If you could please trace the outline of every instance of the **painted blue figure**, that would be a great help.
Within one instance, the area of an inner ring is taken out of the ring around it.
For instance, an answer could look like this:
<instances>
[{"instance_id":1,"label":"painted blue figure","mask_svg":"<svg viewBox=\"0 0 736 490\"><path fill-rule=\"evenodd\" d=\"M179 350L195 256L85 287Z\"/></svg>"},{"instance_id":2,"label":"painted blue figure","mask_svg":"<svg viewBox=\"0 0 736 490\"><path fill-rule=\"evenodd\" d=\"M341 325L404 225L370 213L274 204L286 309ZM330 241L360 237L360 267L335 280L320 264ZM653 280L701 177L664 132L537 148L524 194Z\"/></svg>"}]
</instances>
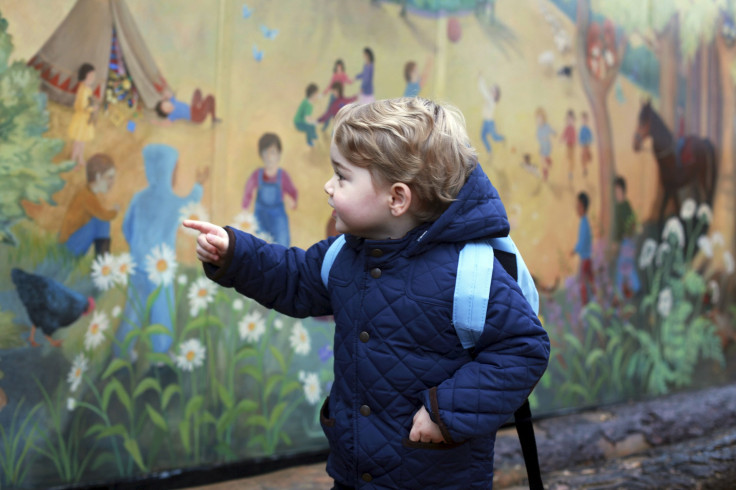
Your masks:
<instances>
[{"instance_id":1,"label":"painted blue figure","mask_svg":"<svg viewBox=\"0 0 736 490\"><path fill-rule=\"evenodd\" d=\"M253 172L246 183L242 205L243 209L248 209L253 201L253 194L257 191L254 213L258 226L258 231L272 236L274 242L287 247L290 245L290 237L289 222L285 207L285 203L289 205L290 209L296 209L298 193L288 173L279 167L282 151L281 141L278 135L271 133L264 133L258 141L259 154L263 162L264 166Z\"/></svg>"},{"instance_id":2,"label":"painted blue figure","mask_svg":"<svg viewBox=\"0 0 736 490\"><path fill-rule=\"evenodd\" d=\"M498 85L494 85L490 88L480 73L478 79L478 88L484 100L483 109L482 108L483 122L481 136L482 141L488 153L492 152L492 148L488 140L489 134L495 142L505 141L505 137L497 132L494 118L496 106L500 99L500 89Z\"/></svg>"},{"instance_id":3,"label":"painted blue figure","mask_svg":"<svg viewBox=\"0 0 736 490\"><path fill-rule=\"evenodd\" d=\"M199 201L203 193L202 185L209 176L208 168L197 172L197 180L188 196L182 197L175 194L173 189L176 179L176 171L179 155L177 150L165 144L150 144L143 148L144 166L149 186L134 195L123 221L123 233L130 247L130 252L137 267L130 279L128 290L128 298L122 320L116 335L118 342L122 342L130 331L143 325L154 324L163 324L169 331L173 331L170 306L174 305L174 290L171 284L165 285L150 309L150 318L141 318L141 309L145 307L147 300L157 287L149 278L145 267L146 257L154 248L164 244L172 250L176 249L176 237L180 221L180 210L186 204ZM151 335L153 352L164 353L170 349L173 339L171 335L165 334ZM120 355L120 345L115 345L115 355ZM132 342L129 349L133 348Z\"/></svg>"}]
</instances>

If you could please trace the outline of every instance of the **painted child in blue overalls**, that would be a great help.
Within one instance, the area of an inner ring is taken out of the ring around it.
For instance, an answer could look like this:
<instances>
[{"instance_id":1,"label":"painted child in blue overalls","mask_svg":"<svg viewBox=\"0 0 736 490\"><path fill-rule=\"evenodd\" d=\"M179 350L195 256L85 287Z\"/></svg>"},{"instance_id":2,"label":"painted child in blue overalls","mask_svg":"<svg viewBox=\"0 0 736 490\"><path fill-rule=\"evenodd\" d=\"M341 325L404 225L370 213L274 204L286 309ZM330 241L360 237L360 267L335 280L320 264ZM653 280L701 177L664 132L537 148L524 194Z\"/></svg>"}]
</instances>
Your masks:
<instances>
[{"instance_id":1,"label":"painted child in blue overalls","mask_svg":"<svg viewBox=\"0 0 736 490\"><path fill-rule=\"evenodd\" d=\"M257 190L254 213L258 226L259 232L269 234L274 242L288 247L290 243L289 223L285 208L287 204L291 210L296 209L297 191L288 173L279 167L282 151L281 139L275 133L264 133L258 141L259 154L265 166L254 171L246 183L242 205L243 209L249 209L253 199L253 195Z\"/></svg>"}]
</instances>

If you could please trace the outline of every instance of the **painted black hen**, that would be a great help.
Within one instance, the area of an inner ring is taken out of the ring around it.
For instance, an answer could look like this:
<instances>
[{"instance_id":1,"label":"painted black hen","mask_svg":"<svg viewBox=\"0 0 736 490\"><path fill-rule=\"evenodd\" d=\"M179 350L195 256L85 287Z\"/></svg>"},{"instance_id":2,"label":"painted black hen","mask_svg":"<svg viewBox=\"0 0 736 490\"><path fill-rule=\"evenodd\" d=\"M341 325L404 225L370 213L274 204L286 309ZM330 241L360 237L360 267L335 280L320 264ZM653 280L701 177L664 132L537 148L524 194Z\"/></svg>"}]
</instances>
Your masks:
<instances>
[{"instance_id":1,"label":"painted black hen","mask_svg":"<svg viewBox=\"0 0 736 490\"><path fill-rule=\"evenodd\" d=\"M14 267L11 271L11 277L20 298L32 323L31 333L29 339L30 344L35 347L39 345L34 339L36 326L42 330L50 344L56 347L61 346L61 341L51 338L54 332L73 323L82 316L92 311L95 305L92 297L87 298L52 279L42 276L29 273Z\"/></svg>"}]
</instances>

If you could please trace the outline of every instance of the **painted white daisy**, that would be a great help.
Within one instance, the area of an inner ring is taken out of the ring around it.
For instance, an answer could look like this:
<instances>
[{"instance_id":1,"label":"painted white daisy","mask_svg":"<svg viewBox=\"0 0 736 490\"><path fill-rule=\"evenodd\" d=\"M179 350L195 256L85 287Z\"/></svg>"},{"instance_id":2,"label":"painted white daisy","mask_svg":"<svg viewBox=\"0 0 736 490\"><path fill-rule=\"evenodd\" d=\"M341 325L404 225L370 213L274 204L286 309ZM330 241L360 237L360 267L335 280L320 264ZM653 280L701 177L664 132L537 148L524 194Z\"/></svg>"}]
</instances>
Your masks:
<instances>
[{"instance_id":1,"label":"painted white daisy","mask_svg":"<svg viewBox=\"0 0 736 490\"><path fill-rule=\"evenodd\" d=\"M658 248L655 261L656 266L661 266L663 262L666 255L670 253L671 249L668 243L661 243Z\"/></svg>"},{"instance_id":2,"label":"painted white daisy","mask_svg":"<svg viewBox=\"0 0 736 490\"><path fill-rule=\"evenodd\" d=\"M177 278L177 283L182 286L184 286L187 284L188 280L187 276L184 274L180 274Z\"/></svg>"},{"instance_id":3,"label":"painted white daisy","mask_svg":"<svg viewBox=\"0 0 736 490\"><path fill-rule=\"evenodd\" d=\"M662 240L666 242L672 239L676 241L678 246L680 247L684 246L685 242L685 236L684 229L680 221L677 217L670 217L666 222L662 234Z\"/></svg>"},{"instance_id":4,"label":"painted white daisy","mask_svg":"<svg viewBox=\"0 0 736 490\"><path fill-rule=\"evenodd\" d=\"M720 295L720 288L716 280L711 279L708 283L707 286L710 296L710 300L713 305L718 302Z\"/></svg>"},{"instance_id":5,"label":"painted white daisy","mask_svg":"<svg viewBox=\"0 0 736 490\"><path fill-rule=\"evenodd\" d=\"M657 249L657 245L656 241L648 237L643 243L639 259L639 265L640 269L645 269L650 266L654 258Z\"/></svg>"},{"instance_id":6,"label":"painted white daisy","mask_svg":"<svg viewBox=\"0 0 736 490\"><path fill-rule=\"evenodd\" d=\"M250 342L257 342L265 331L265 320L260 312L253 311L246 315L238 324L239 334L241 339Z\"/></svg>"},{"instance_id":7,"label":"painted white daisy","mask_svg":"<svg viewBox=\"0 0 736 490\"><path fill-rule=\"evenodd\" d=\"M710 207L707 203L701 203L698 208L696 215L698 219L703 221L706 223L711 223L713 218L712 211Z\"/></svg>"},{"instance_id":8,"label":"painted white daisy","mask_svg":"<svg viewBox=\"0 0 736 490\"><path fill-rule=\"evenodd\" d=\"M242 311L242 310L244 306L244 302L239 298L237 298L232 301L231 305L234 311Z\"/></svg>"},{"instance_id":9,"label":"painted white daisy","mask_svg":"<svg viewBox=\"0 0 736 490\"><path fill-rule=\"evenodd\" d=\"M657 309L661 316L666 318L670 314L673 302L672 293L670 288L666 288L659 292L658 298Z\"/></svg>"},{"instance_id":10,"label":"painted white daisy","mask_svg":"<svg viewBox=\"0 0 736 490\"><path fill-rule=\"evenodd\" d=\"M713 252L712 246L710 240L707 236L703 235L698 238L697 243L699 250L708 258L712 258Z\"/></svg>"},{"instance_id":11,"label":"painted white daisy","mask_svg":"<svg viewBox=\"0 0 736 490\"><path fill-rule=\"evenodd\" d=\"M160 285L169 286L172 282L178 265L176 261L175 253L167 244L163 244L155 246L145 260L146 262L145 266L149 280L158 286Z\"/></svg>"},{"instance_id":12,"label":"painted white daisy","mask_svg":"<svg viewBox=\"0 0 736 490\"><path fill-rule=\"evenodd\" d=\"M216 289L215 283L205 277L199 277L190 285L188 292L188 296L190 308L190 316L196 316L201 311L205 309L213 300Z\"/></svg>"},{"instance_id":13,"label":"painted white daisy","mask_svg":"<svg viewBox=\"0 0 736 490\"><path fill-rule=\"evenodd\" d=\"M318 375L316 372L305 373L301 372L299 378L303 385L304 394L307 402L311 405L317 404L321 399L321 388Z\"/></svg>"},{"instance_id":14,"label":"painted white daisy","mask_svg":"<svg viewBox=\"0 0 736 490\"><path fill-rule=\"evenodd\" d=\"M680 215L683 220L688 220L692 218L695 214L697 209L697 205L694 199L688 197L682 204L680 212Z\"/></svg>"},{"instance_id":15,"label":"painted white daisy","mask_svg":"<svg viewBox=\"0 0 736 490\"><path fill-rule=\"evenodd\" d=\"M229 225L232 227L251 234L256 234L258 230L257 222L254 215L246 210L243 210L233 218L233 222Z\"/></svg>"},{"instance_id":16,"label":"painted white daisy","mask_svg":"<svg viewBox=\"0 0 736 490\"><path fill-rule=\"evenodd\" d=\"M92 265L92 270L91 275L93 282L98 289L102 291L106 291L112 287L115 283L117 278L115 270L115 261L113 256L107 252L96 257Z\"/></svg>"},{"instance_id":17,"label":"painted white daisy","mask_svg":"<svg viewBox=\"0 0 736 490\"><path fill-rule=\"evenodd\" d=\"M76 407L76 399L72 397L68 397L67 400L66 406L68 411L73 411Z\"/></svg>"},{"instance_id":18,"label":"painted white daisy","mask_svg":"<svg viewBox=\"0 0 736 490\"><path fill-rule=\"evenodd\" d=\"M199 367L203 365L206 351L205 348L198 339L190 339L179 345L179 355L175 357L175 362L180 369L184 371L193 371L194 367Z\"/></svg>"},{"instance_id":19,"label":"painted white daisy","mask_svg":"<svg viewBox=\"0 0 736 490\"><path fill-rule=\"evenodd\" d=\"M115 257L113 261L114 269L115 281L122 285L127 285L128 277L134 273L137 266L130 254L126 252Z\"/></svg>"},{"instance_id":20,"label":"painted white daisy","mask_svg":"<svg viewBox=\"0 0 736 490\"><path fill-rule=\"evenodd\" d=\"M724 264L725 272L729 275L733 273L736 267L734 263L734 258L730 251L725 251L723 254L723 260Z\"/></svg>"},{"instance_id":21,"label":"painted white daisy","mask_svg":"<svg viewBox=\"0 0 736 490\"><path fill-rule=\"evenodd\" d=\"M711 239L711 243L714 247L716 246L723 247L725 242L723 236L720 231L716 231L711 234L710 241Z\"/></svg>"},{"instance_id":22,"label":"painted white daisy","mask_svg":"<svg viewBox=\"0 0 736 490\"><path fill-rule=\"evenodd\" d=\"M107 315L101 311L95 311L92 316L88 327L84 337L84 341L85 349L89 350L97 347L102 343L105 338L104 332L108 330L109 326L109 321Z\"/></svg>"},{"instance_id":23,"label":"painted white daisy","mask_svg":"<svg viewBox=\"0 0 736 490\"><path fill-rule=\"evenodd\" d=\"M279 331L283 329L284 324L283 320L279 317L274 320L273 325L275 329L275 330Z\"/></svg>"},{"instance_id":24,"label":"painted white daisy","mask_svg":"<svg viewBox=\"0 0 736 490\"><path fill-rule=\"evenodd\" d=\"M199 202L191 202L180 208L180 223L185 220L206 221L210 221L209 214L204 206ZM180 227L184 232L190 235L198 236L200 231L189 228Z\"/></svg>"},{"instance_id":25,"label":"painted white daisy","mask_svg":"<svg viewBox=\"0 0 736 490\"><path fill-rule=\"evenodd\" d=\"M290 338L290 344L295 353L305 355L309 353L311 348L311 343L309 335L307 331L304 327L301 321L297 321L294 325Z\"/></svg>"},{"instance_id":26,"label":"painted white daisy","mask_svg":"<svg viewBox=\"0 0 736 490\"><path fill-rule=\"evenodd\" d=\"M111 311L111 315L113 318L117 318L121 315L122 311L122 310L121 306L117 305L113 307Z\"/></svg>"},{"instance_id":27,"label":"painted white daisy","mask_svg":"<svg viewBox=\"0 0 736 490\"><path fill-rule=\"evenodd\" d=\"M88 370L89 364L86 357L83 353L79 353L74 359L70 370L67 377L67 381L70 385L70 388L72 392L77 390L82 381L84 373Z\"/></svg>"}]
</instances>

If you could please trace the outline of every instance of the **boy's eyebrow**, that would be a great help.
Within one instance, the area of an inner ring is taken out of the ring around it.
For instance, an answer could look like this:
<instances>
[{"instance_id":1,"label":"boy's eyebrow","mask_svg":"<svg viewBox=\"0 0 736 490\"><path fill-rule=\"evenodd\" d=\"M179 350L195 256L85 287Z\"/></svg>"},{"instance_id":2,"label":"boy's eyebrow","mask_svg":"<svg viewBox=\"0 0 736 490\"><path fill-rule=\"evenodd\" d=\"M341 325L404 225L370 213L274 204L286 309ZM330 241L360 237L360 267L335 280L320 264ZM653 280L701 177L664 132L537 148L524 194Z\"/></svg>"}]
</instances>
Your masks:
<instances>
[{"instance_id":1,"label":"boy's eyebrow","mask_svg":"<svg viewBox=\"0 0 736 490\"><path fill-rule=\"evenodd\" d=\"M331 162L332 166L338 169L343 171L347 171L348 170L346 166L345 166L339 162L338 162L333 159L331 159Z\"/></svg>"}]
</instances>

